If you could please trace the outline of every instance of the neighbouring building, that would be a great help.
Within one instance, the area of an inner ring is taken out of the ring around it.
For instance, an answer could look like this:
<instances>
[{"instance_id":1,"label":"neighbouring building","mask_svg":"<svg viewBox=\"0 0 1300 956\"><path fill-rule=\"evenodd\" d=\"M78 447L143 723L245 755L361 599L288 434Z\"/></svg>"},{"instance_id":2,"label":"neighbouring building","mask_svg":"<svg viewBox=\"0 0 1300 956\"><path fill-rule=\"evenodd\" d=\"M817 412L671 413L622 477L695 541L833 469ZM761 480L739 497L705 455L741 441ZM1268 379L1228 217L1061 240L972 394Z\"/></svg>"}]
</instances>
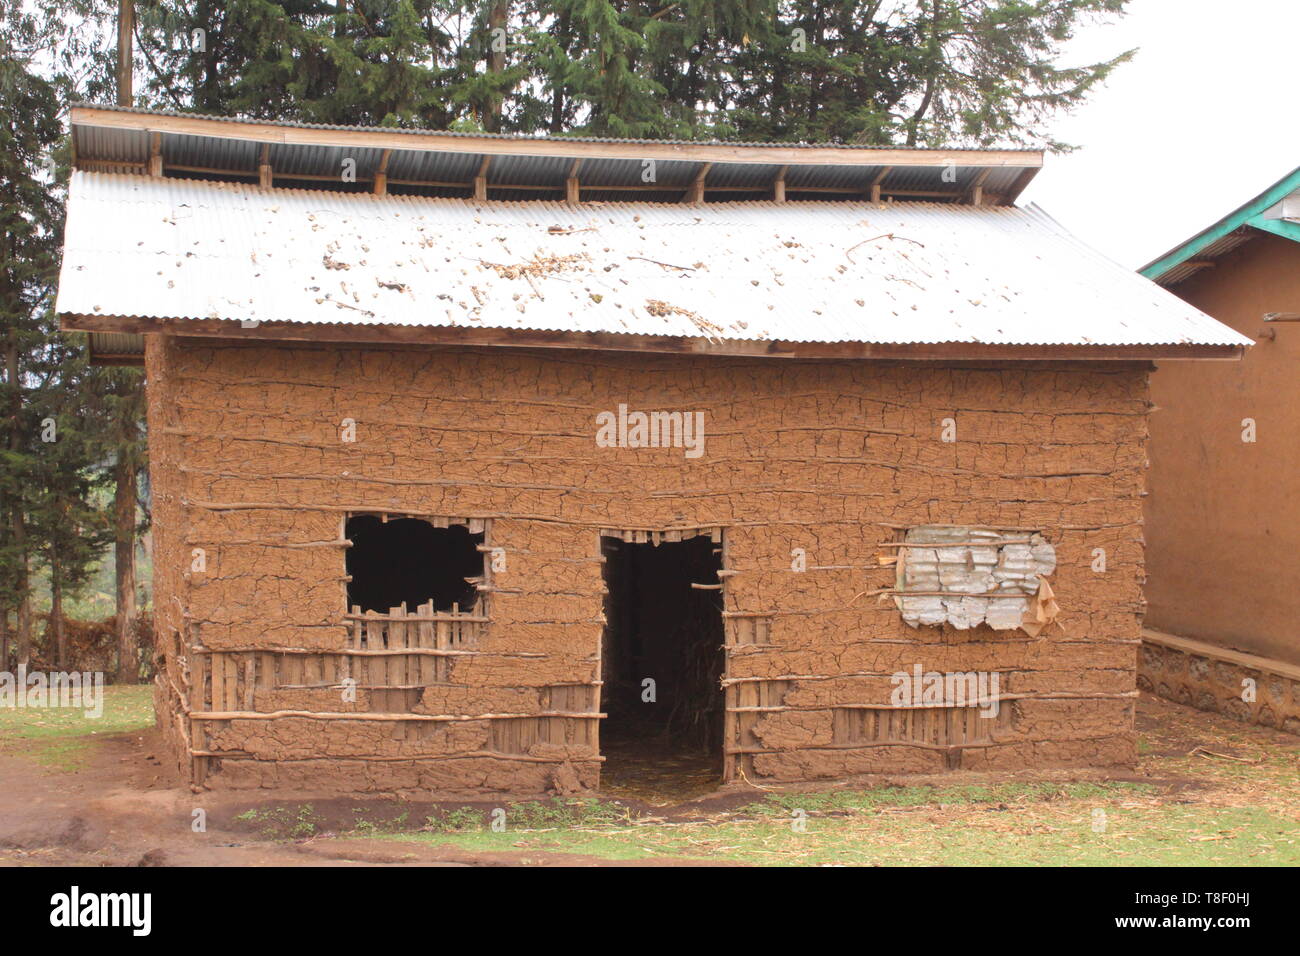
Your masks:
<instances>
[{"instance_id":1,"label":"neighbouring building","mask_svg":"<svg viewBox=\"0 0 1300 956\"><path fill-rule=\"evenodd\" d=\"M1193 236L1141 270L1144 275L1257 343L1241 363L1195 364L1163 360L1152 379L1151 470L1147 516L1149 625L1142 660L1142 682L1171 698L1300 734L1300 437L1300 172L1298 168L1227 216Z\"/></svg>"},{"instance_id":2,"label":"neighbouring building","mask_svg":"<svg viewBox=\"0 0 1300 956\"><path fill-rule=\"evenodd\" d=\"M1147 459L1148 375L1157 358L1237 359L1250 340L1084 246L1038 209L1013 203L1043 161L1039 152L538 138L324 127L79 106L71 112L75 160L57 311L65 328L89 333L95 361L145 364L153 503L158 714L182 769L198 785L397 793L586 791L647 763L667 773L703 759L721 781L802 781L876 772L1123 765L1133 760L1136 663L1143 609L1142 499Z\"/></svg>"}]
</instances>

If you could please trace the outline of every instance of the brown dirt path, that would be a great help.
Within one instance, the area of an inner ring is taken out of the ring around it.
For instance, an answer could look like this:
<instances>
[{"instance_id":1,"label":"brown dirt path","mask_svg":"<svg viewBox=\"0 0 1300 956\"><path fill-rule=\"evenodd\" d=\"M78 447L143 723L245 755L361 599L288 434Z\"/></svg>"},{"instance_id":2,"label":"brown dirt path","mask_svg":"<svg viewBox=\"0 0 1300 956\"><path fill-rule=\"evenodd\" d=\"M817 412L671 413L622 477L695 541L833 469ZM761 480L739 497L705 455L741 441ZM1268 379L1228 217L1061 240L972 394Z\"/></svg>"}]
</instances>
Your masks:
<instances>
[{"instance_id":1,"label":"brown dirt path","mask_svg":"<svg viewBox=\"0 0 1300 956\"><path fill-rule=\"evenodd\" d=\"M14 753L0 753L0 866L490 866L535 865L556 866L621 865L617 862L572 854L466 852L456 847L384 842L327 835L296 841L279 841L251 834L233 821L236 814L250 807L312 799L304 794L194 793L171 784L167 771L154 756L161 744L152 732L111 735L95 740L87 767L74 772L56 770ZM347 818L359 800L313 800L323 817ZM194 833L190 825L195 807L207 811L208 832ZM392 809L394 801L381 801L379 805Z\"/></svg>"},{"instance_id":2,"label":"brown dirt path","mask_svg":"<svg viewBox=\"0 0 1300 956\"><path fill-rule=\"evenodd\" d=\"M662 858L624 862L572 854L523 850L519 852L468 851L448 845L360 838L336 834L355 830L360 813L372 821L391 821L400 815L416 822L438 805L369 798L319 798L309 794L236 791L195 793L178 785L156 755L163 753L153 731L93 737L85 766L75 772L55 769L32 760L12 746L0 753L0 866L63 865L110 866L314 866L691 865L718 861ZM1177 801L1267 803L1266 794L1229 780L1210 781L1185 756L1198 750L1208 752L1206 764L1232 767L1238 752L1266 745L1296 750L1296 738L1211 715L1142 694L1137 723L1150 748L1133 771L1119 774L1087 771L992 775L1002 779L1114 779L1152 783ZM687 800L638 799L630 793L603 794L662 820L719 820L757 799L761 791L731 787ZM243 810L310 804L321 835L299 840L278 839L257 824L235 819ZM863 779L853 785L994 783L989 774L970 779L959 772L937 777ZM207 832L194 834L190 824L195 807L207 811ZM457 801L441 805L491 808L501 802L482 797L476 802Z\"/></svg>"}]
</instances>

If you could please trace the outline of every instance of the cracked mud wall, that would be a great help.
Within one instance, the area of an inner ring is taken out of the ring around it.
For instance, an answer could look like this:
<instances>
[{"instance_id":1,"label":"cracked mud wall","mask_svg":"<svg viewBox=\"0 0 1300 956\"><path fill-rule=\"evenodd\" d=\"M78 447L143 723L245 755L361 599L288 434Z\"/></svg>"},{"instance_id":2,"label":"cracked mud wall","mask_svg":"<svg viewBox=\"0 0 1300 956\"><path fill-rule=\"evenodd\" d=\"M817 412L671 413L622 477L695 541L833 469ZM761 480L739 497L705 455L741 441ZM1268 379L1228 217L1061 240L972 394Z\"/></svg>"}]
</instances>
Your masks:
<instances>
[{"instance_id":1,"label":"cracked mud wall","mask_svg":"<svg viewBox=\"0 0 1300 956\"><path fill-rule=\"evenodd\" d=\"M837 713L889 703L890 675L920 665L927 671L996 671L1009 715L985 738L955 749L959 767L1002 768L1123 764L1133 759L1132 708L1142 594L1141 513L1147 410L1145 366L954 367L498 349L276 347L150 338L148 351L157 551L154 583L163 666L157 692L179 759L207 785L396 792L536 791L597 785L596 720L571 714L597 713L602 597L600 529L724 528L728 626L727 700L739 713L726 741L735 767L752 779L790 780L953 767L954 749L923 742L837 739ZM505 549L508 570L495 574L475 652L450 658L446 682L422 687L405 718L378 704L366 688L345 703L336 687L348 638L341 526L349 511L486 519L486 547ZM882 546L921 524L965 524L1040 531L1056 550L1057 625L1036 637L986 628L907 627L894 605L854 596L893 583L894 570L876 562ZM706 452L688 459L681 448L598 448L595 416L622 403L633 409L705 412ZM806 549L809 571L789 570L794 548ZM184 719L183 708L247 717ZM939 441L944 418L956 419L957 442ZM1089 567L1098 546L1108 551L1104 575ZM356 422L356 442L339 440L343 419ZM189 570L195 547L207 556L203 573Z\"/></svg>"},{"instance_id":2,"label":"cracked mud wall","mask_svg":"<svg viewBox=\"0 0 1300 956\"><path fill-rule=\"evenodd\" d=\"M191 778L195 764L192 757L188 661L190 656L185 621L182 539L187 518L182 510L179 465L183 454L177 437L166 430L173 419L168 406L174 395L172 376L176 349L172 339L151 335L146 337L146 408L150 458L149 465L153 552L155 711L167 750L184 777Z\"/></svg>"}]
</instances>

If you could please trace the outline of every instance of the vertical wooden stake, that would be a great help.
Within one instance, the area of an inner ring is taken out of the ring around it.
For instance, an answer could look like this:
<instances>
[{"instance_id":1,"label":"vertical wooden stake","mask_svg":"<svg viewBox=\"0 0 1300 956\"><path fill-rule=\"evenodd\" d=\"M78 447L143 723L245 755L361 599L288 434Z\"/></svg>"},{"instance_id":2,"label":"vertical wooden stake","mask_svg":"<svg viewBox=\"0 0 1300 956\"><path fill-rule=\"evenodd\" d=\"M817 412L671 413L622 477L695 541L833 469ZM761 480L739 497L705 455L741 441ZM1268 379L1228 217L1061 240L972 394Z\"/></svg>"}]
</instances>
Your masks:
<instances>
[{"instance_id":1,"label":"vertical wooden stake","mask_svg":"<svg viewBox=\"0 0 1300 956\"><path fill-rule=\"evenodd\" d=\"M484 156L481 162L480 166L473 183L474 199L478 201L485 201L487 198L487 188L486 173L489 167L491 160L491 156Z\"/></svg>"}]
</instances>

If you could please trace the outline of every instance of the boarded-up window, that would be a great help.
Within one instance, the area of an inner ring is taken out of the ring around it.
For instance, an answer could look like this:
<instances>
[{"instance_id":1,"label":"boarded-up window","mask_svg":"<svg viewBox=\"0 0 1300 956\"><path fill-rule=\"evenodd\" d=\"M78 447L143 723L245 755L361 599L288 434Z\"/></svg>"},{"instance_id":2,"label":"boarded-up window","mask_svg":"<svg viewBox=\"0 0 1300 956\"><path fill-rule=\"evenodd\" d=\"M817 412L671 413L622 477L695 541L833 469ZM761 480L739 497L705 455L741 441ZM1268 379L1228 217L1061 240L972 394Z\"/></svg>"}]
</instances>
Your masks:
<instances>
[{"instance_id":1,"label":"boarded-up window","mask_svg":"<svg viewBox=\"0 0 1300 956\"><path fill-rule=\"evenodd\" d=\"M1045 577L1055 570L1056 558L1053 546L1038 533L1012 532L957 526L922 526L908 530L897 565L897 604L905 621L912 626L949 624L961 630L984 624L997 631L1022 627L1034 634L1041 623L1042 609L1036 606ZM1042 595L1050 599L1050 587Z\"/></svg>"}]
</instances>

